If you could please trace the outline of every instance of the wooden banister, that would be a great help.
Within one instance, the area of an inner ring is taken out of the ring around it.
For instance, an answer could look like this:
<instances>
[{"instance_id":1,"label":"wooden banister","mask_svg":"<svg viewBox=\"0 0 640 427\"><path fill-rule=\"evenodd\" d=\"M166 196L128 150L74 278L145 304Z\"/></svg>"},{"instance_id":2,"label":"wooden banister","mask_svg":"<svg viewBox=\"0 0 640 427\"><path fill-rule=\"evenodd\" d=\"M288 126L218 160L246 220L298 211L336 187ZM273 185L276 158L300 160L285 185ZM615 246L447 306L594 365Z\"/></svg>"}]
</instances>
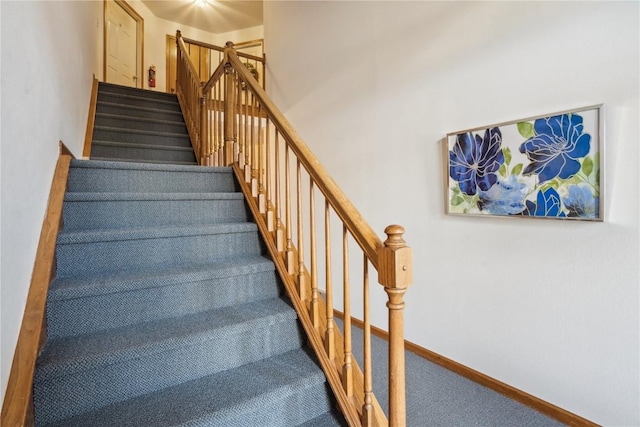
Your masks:
<instances>
[{"instance_id":1,"label":"wooden banister","mask_svg":"<svg viewBox=\"0 0 640 427\"><path fill-rule=\"evenodd\" d=\"M178 30L176 35L176 39L178 46L178 50L184 53L188 52L187 51L184 40L181 36L181 34L179 30ZM184 55L188 64L189 68L194 75L198 75L197 69L192 59L189 55ZM202 93L199 93L200 97L202 96Z\"/></svg>"},{"instance_id":2,"label":"wooden banister","mask_svg":"<svg viewBox=\"0 0 640 427\"><path fill-rule=\"evenodd\" d=\"M224 50L224 47L219 46L188 38L182 38L183 42L185 43L207 48L207 49L214 50L221 52L225 51Z\"/></svg>"},{"instance_id":3,"label":"wooden banister","mask_svg":"<svg viewBox=\"0 0 640 427\"><path fill-rule=\"evenodd\" d=\"M215 49L223 54L221 62L205 82L200 84L189 62L183 61L184 71L191 79L183 91L178 84L178 95L184 105L198 111L196 151L199 163L205 165L232 165L242 190L311 345L334 393L339 406L350 426L402 426L406 425L403 321L404 295L412 279L411 251L403 240L404 228L396 225L387 227L385 243L381 240L342 191L268 96L255 75L249 70L230 41L225 47ZM373 391L369 287L369 266L377 270L378 279L389 297L389 419L384 414ZM363 308L365 323L363 349L353 348L350 318L352 302ZM341 297L345 319L342 332L333 321L334 296ZM362 271L352 266L349 252L354 249L353 240L363 257ZM331 223L336 216L340 226L343 241L331 244ZM317 231L316 210L324 205L324 233ZM364 355L364 371L359 368L354 355L362 350ZM332 264L342 273L342 280L332 280ZM319 277L318 259L325 260L324 278ZM362 299L353 297L362 285ZM316 205L316 196L324 199L324 203ZM178 49L184 49L184 44L178 41ZM327 302L321 293L323 283ZM331 255L335 248L342 254ZM188 100L187 94L197 99Z\"/></svg>"},{"instance_id":4,"label":"wooden banister","mask_svg":"<svg viewBox=\"0 0 640 427\"><path fill-rule=\"evenodd\" d=\"M383 246L381 240L338 186L315 156L303 141L288 121L271 100L266 93L255 80L234 54L229 54L228 59L236 71L251 89L265 110L269 112L271 120L282 135L286 136L291 149L300 160L316 184L319 190L325 195L340 218L376 268L378 251Z\"/></svg>"}]
</instances>

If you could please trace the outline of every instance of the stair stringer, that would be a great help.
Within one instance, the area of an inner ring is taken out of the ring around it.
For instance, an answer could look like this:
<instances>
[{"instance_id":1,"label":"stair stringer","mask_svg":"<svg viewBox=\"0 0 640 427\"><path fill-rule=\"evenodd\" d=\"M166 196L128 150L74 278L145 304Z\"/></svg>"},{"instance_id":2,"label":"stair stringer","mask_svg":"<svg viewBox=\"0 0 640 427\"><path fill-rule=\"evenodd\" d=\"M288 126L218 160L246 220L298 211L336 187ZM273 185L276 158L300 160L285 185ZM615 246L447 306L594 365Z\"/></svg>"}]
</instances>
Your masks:
<instances>
[{"instance_id":1,"label":"stair stringer","mask_svg":"<svg viewBox=\"0 0 640 427\"><path fill-rule=\"evenodd\" d=\"M73 156L64 144L60 140L60 153L56 164L43 224L40 235L26 303L11 367L0 418L0 425L15 426L34 426L33 383L37 358L47 338L46 309L46 302L50 283L55 276L56 264L55 258L57 237L62 225L62 212L71 161Z\"/></svg>"},{"instance_id":2,"label":"stair stringer","mask_svg":"<svg viewBox=\"0 0 640 427\"><path fill-rule=\"evenodd\" d=\"M353 382L354 395L350 397L345 393L340 375L341 366L340 361L344 359L343 346L343 337L338 327L334 325L335 349L335 357L332 361L326 354L323 339L319 331L325 332L327 326L325 316L320 316L321 323L319 330L314 327L309 314L309 307L300 297L296 289L297 285L296 274L288 274L284 257L278 252L273 235L268 229L266 215L261 213L258 204L258 199L253 197L251 189L244 179L244 173L237 164L233 164L233 169L235 176L270 256L274 263L278 274L297 314L309 343L325 375L343 415L350 427L362 426L362 402L364 402L364 377L356 359L352 358ZM383 427L388 426L388 421L376 397L372 395L373 416L370 426ZM326 304L323 297L319 296L319 312L326 313ZM307 295L311 294L309 273L305 270L302 274L306 276ZM294 246L294 254L297 259L297 251Z\"/></svg>"}]
</instances>

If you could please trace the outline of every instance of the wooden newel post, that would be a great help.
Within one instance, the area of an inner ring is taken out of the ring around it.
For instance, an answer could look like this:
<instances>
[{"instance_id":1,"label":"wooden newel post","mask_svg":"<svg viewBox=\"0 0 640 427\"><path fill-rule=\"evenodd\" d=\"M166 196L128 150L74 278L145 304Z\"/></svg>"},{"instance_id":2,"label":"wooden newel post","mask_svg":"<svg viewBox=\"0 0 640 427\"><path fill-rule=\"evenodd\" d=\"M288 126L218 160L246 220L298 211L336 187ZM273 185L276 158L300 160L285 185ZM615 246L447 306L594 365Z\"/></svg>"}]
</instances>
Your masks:
<instances>
[{"instance_id":1,"label":"wooden newel post","mask_svg":"<svg viewBox=\"0 0 640 427\"><path fill-rule=\"evenodd\" d=\"M404 427L406 423L405 380L404 337L403 312L405 304L403 300L404 295L412 280L412 252L402 237L406 229L398 225L391 225L385 228L385 232L388 236L379 252L378 261L379 283L383 285L389 297L387 304L389 311L389 423L390 427Z\"/></svg>"},{"instance_id":2,"label":"wooden newel post","mask_svg":"<svg viewBox=\"0 0 640 427\"><path fill-rule=\"evenodd\" d=\"M225 66L225 91L224 114L224 164L229 165L233 163L233 152L236 141L235 129L236 131L235 120L235 95L236 91L235 84L235 74L233 68L229 62ZM228 55L227 50L233 51L234 42L228 41L226 43L225 56Z\"/></svg>"}]
</instances>

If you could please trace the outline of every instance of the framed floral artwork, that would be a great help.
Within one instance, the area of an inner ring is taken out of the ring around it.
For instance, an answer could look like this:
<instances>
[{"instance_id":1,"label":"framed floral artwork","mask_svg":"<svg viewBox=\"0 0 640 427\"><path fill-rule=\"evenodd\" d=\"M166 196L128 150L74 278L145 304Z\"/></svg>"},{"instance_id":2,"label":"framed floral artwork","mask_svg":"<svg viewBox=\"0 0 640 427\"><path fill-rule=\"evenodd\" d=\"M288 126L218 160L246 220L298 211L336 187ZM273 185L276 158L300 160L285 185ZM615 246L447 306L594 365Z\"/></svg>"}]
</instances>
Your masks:
<instances>
[{"instance_id":1,"label":"framed floral artwork","mask_svg":"<svg viewBox=\"0 0 640 427\"><path fill-rule=\"evenodd\" d=\"M447 134L447 182L446 202L447 212L452 214L540 218L556 218L599 221L603 221L603 173L602 169L603 153L603 105L588 107Z\"/></svg>"}]
</instances>

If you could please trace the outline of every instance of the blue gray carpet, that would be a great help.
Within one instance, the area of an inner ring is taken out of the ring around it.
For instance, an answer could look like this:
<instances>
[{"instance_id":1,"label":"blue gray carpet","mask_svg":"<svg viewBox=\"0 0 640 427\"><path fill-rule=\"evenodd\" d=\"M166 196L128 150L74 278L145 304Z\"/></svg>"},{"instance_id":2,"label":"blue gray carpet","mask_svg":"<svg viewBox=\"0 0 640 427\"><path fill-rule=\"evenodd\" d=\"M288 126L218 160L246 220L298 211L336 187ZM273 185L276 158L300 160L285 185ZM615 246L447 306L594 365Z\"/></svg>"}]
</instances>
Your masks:
<instances>
[{"instance_id":1,"label":"blue gray carpet","mask_svg":"<svg viewBox=\"0 0 640 427\"><path fill-rule=\"evenodd\" d=\"M285 296L272 261L264 257L264 249L230 169L189 166L195 162L175 96L100 84L91 161L72 160L63 213L63 227L57 241L57 275L50 287L47 303L48 339L38 359L33 387L36 426L345 426L322 373L308 349L294 312ZM409 426L557 426L556 422L517 403L407 352L407 420ZM374 391L384 409L388 406L386 342L374 337ZM361 348L362 335L354 328L354 348Z\"/></svg>"},{"instance_id":2,"label":"blue gray carpet","mask_svg":"<svg viewBox=\"0 0 640 427\"><path fill-rule=\"evenodd\" d=\"M184 141L178 130L175 96L101 84L92 156L119 160L72 160L63 210L63 226L56 242L56 279L51 283L47 303L47 342L38 358L33 387L36 426L344 426L323 373L308 350L306 340L270 259L266 258L256 225L251 220L230 168L211 168L179 164L190 162L166 149ZM147 145L141 153L122 144ZM190 145L184 151L195 161ZM107 134L113 144L101 144Z\"/></svg>"},{"instance_id":3,"label":"blue gray carpet","mask_svg":"<svg viewBox=\"0 0 640 427\"><path fill-rule=\"evenodd\" d=\"M195 164L196 161L187 130L176 95L146 90L136 89L100 82L98 88L97 101L91 152L92 159L146 162Z\"/></svg>"},{"instance_id":4,"label":"blue gray carpet","mask_svg":"<svg viewBox=\"0 0 640 427\"><path fill-rule=\"evenodd\" d=\"M405 351L407 422L407 426L452 427L482 426L489 427L557 427L563 424L517 402L431 362L409 351ZM372 335L373 373L373 391L386 413L388 406L388 341ZM360 328L352 327L353 348L358 349L363 347L363 334ZM353 351L358 363L363 367L363 356L361 351ZM338 327L343 331L343 323L337 318Z\"/></svg>"}]
</instances>

